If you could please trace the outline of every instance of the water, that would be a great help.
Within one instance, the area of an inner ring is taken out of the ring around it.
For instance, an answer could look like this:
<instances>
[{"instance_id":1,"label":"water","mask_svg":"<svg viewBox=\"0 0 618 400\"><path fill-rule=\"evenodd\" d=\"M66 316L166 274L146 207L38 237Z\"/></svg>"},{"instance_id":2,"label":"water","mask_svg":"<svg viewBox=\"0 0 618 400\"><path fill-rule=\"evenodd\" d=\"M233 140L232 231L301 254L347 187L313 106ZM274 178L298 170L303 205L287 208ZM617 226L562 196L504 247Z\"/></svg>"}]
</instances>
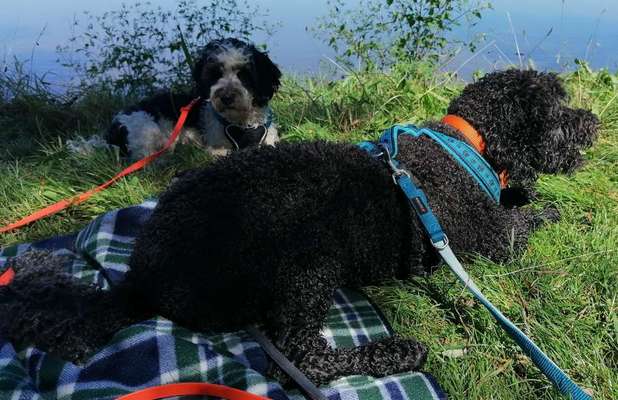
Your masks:
<instances>
[{"instance_id":1,"label":"water","mask_svg":"<svg viewBox=\"0 0 618 400\"><path fill-rule=\"evenodd\" d=\"M477 53L467 69L477 68L488 70L508 64L526 64L530 58L539 69L562 71L574 66L574 59L585 60L594 68L606 68L616 72L618 68L618 0L501 0L494 2L494 10L486 13L480 23L474 28L457 32L461 38L469 38L476 33L483 32L487 34L486 43L491 44L486 51ZM451 64L451 68L458 68L461 64L456 63L471 54L464 54ZM491 45L494 40L496 45Z\"/></svg>"},{"instance_id":2,"label":"water","mask_svg":"<svg viewBox=\"0 0 618 400\"><path fill-rule=\"evenodd\" d=\"M445 65L448 70L459 70L462 76L469 76L475 69L492 70L510 63L526 63L532 58L537 68L561 71L573 65L574 58L587 60L594 68L604 67L615 71L618 67L618 0L495 0L493 10L486 12L478 25L472 28L461 28L451 34L453 39L468 39L480 32L486 33L485 50L474 54L463 51ZM22 60L34 60L28 68L37 73L48 73L51 80L64 80L71 74L57 65L55 47L64 44L70 36L72 21L86 9L95 14L119 8L124 0L91 1L75 0L22 0L18 1L0 0L0 62L16 57ZM305 28L316 24L316 18L327 13L326 0L250 0L268 10L273 20L283 24L268 42L272 56L286 72L301 73L314 73L334 55L328 47L312 36ZM156 4L170 8L175 0L152 0ZM515 36L520 49L517 53ZM512 20L512 27L506 14Z\"/></svg>"}]
</instances>

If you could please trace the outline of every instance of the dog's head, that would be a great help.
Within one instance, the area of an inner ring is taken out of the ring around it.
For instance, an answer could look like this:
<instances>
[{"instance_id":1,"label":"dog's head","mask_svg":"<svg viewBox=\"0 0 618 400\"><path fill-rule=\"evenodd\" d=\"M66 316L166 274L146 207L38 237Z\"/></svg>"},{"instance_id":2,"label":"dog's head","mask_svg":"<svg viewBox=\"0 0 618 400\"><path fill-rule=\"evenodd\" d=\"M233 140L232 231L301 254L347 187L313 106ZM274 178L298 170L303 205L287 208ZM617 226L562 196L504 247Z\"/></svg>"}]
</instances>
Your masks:
<instances>
[{"instance_id":1,"label":"dog's head","mask_svg":"<svg viewBox=\"0 0 618 400\"><path fill-rule=\"evenodd\" d=\"M265 53L260 51L254 46L237 39L229 38L212 41L205 46L193 70L193 75L199 95L210 100L215 110L231 122L243 124L255 110L266 106L280 85L281 72Z\"/></svg>"},{"instance_id":2,"label":"dog's head","mask_svg":"<svg viewBox=\"0 0 618 400\"><path fill-rule=\"evenodd\" d=\"M539 173L566 173L571 172L582 163L581 151L591 145L597 133L599 123L597 117L589 111L569 108L566 104L567 94L558 76L553 73L542 73L531 70L512 70L490 73L475 83L467 86L459 97L450 104L448 111L465 119L485 138L487 148L485 156L496 171L508 170L510 187L520 188L531 192Z\"/></svg>"},{"instance_id":3,"label":"dog's head","mask_svg":"<svg viewBox=\"0 0 618 400\"><path fill-rule=\"evenodd\" d=\"M571 173L583 164L582 150L591 146L596 137L599 125L598 117L589 111L581 109L572 109L567 107L563 107L559 123L552 129L544 134L534 152L535 156L534 167L544 173Z\"/></svg>"}]
</instances>

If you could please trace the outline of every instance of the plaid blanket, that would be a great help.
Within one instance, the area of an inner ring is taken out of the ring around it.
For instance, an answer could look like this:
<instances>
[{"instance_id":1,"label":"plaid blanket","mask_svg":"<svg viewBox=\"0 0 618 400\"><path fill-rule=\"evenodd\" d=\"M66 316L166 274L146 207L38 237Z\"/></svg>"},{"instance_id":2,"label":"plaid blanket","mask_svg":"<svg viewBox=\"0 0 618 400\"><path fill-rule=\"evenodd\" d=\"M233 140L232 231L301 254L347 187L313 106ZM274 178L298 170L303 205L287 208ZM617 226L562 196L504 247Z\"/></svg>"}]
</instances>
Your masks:
<instances>
[{"instance_id":1,"label":"plaid blanket","mask_svg":"<svg viewBox=\"0 0 618 400\"><path fill-rule=\"evenodd\" d=\"M117 333L107 347L101 350L83 365L76 365L59 359L33 348L16 349L12 344L0 338L0 399L109 399L150 386L177 382L200 381L223 384L275 399L302 400L303 396L297 391L286 391L276 382L265 375L268 364L267 356L253 339L244 331L221 334L206 334L191 332L163 318L159 317L130 326ZM31 249L44 249L67 256L66 269L78 279L107 288L112 283L122 280L128 268L127 263L134 239L141 225L148 219L157 202L149 201L140 205L110 212L97 218L80 232L33 243L14 246L0 250L0 273L5 271L8 259ZM339 379L320 389L331 400L381 400L446 399L445 395L432 377L423 373L406 373L379 379L363 376L353 376ZM381 315L362 294L347 290L338 290L323 333L331 347L358 346L391 334L390 328Z\"/></svg>"}]
</instances>

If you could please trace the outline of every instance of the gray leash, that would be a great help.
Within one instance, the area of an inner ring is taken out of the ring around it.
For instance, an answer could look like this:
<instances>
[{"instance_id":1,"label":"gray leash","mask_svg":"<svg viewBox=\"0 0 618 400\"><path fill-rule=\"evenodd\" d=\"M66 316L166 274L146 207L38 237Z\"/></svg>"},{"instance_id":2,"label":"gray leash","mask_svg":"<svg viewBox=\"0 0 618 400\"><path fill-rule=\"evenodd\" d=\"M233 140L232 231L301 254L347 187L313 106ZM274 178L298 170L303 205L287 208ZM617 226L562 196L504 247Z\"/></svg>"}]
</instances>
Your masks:
<instances>
[{"instance_id":1,"label":"gray leash","mask_svg":"<svg viewBox=\"0 0 618 400\"><path fill-rule=\"evenodd\" d=\"M280 352L268 338L255 327L251 326L246 329L253 337L272 360L290 377L311 400L328 400L326 396L322 393L318 387L314 384L290 361Z\"/></svg>"}]
</instances>

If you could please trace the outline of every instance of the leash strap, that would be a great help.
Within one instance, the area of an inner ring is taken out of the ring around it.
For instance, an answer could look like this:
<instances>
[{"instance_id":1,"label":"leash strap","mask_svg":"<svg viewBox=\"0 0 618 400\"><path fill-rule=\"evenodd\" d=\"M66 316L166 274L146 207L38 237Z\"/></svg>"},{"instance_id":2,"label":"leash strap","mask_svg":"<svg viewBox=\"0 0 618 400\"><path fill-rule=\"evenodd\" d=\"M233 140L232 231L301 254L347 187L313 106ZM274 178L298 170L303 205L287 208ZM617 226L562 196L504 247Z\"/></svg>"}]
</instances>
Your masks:
<instances>
[{"instance_id":1,"label":"leash strap","mask_svg":"<svg viewBox=\"0 0 618 400\"><path fill-rule=\"evenodd\" d=\"M574 400L587 400L593 398L586 393L576 384L530 339L505 316L484 296L458 260L448 244L448 239L431 209L423 192L413 181L409 172L399 167L399 163L392 159L392 154L397 154L397 138L400 133L410 133L404 129L400 129L396 127L386 131L380 140L379 147L370 142L363 142L359 144L361 148L369 152L372 157L382 159L390 169L395 183L404 193L418 216L431 239L432 244L452 271L478 301L482 303L503 328L532 360L535 364L558 389L561 393L569 396Z\"/></svg>"},{"instance_id":2,"label":"leash strap","mask_svg":"<svg viewBox=\"0 0 618 400\"><path fill-rule=\"evenodd\" d=\"M162 385L144 389L125 395L119 397L115 400L150 400L161 399L178 396L209 396L231 400L268 400L269 398L261 396L237 389L221 385L206 383L197 383L189 382L187 383L181 383Z\"/></svg>"},{"instance_id":3,"label":"leash strap","mask_svg":"<svg viewBox=\"0 0 618 400\"><path fill-rule=\"evenodd\" d=\"M593 398L586 393L576 384L530 339L505 316L484 296L458 260L448 244L441 248L434 244L443 259L458 278L474 296L477 300L483 304L503 328L528 356L532 359L535 364L558 389L562 394L570 396L574 400L587 400Z\"/></svg>"},{"instance_id":4,"label":"leash strap","mask_svg":"<svg viewBox=\"0 0 618 400\"><path fill-rule=\"evenodd\" d=\"M15 274L15 272L12 267L7 268L4 272L0 273L0 287L3 286L7 286L11 283L14 278Z\"/></svg>"},{"instance_id":5,"label":"leash strap","mask_svg":"<svg viewBox=\"0 0 618 400\"><path fill-rule=\"evenodd\" d=\"M20 220L0 228L0 234L23 227L33 222L57 213L70 207L84 202L97 193L105 189L124 177L145 167L169 149L174 143L180 134L189 113L194 106L198 103L200 98L198 97L185 106L181 108L181 113L171 134L163 148L148 156L132 164L106 182L94 188L76 196L62 200L56 203L46 207Z\"/></svg>"},{"instance_id":6,"label":"leash strap","mask_svg":"<svg viewBox=\"0 0 618 400\"><path fill-rule=\"evenodd\" d=\"M246 329L253 337L268 355L292 380L296 382L302 391L312 400L328 400L326 396L290 361L276 348L272 342L255 327L250 327Z\"/></svg>"}]
</instances>

